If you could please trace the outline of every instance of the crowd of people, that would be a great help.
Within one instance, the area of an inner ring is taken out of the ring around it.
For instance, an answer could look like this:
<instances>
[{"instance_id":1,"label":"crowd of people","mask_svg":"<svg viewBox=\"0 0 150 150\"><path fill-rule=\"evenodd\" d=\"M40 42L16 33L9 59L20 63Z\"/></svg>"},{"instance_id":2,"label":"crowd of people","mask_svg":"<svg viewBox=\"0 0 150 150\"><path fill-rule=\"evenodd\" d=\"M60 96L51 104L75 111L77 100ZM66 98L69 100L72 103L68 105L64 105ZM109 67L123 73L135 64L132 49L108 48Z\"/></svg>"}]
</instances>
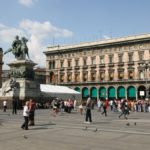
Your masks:
<instances>
[{"instance_id":1,"label":"crowd of people","mask_svg":"<svg viewBox=\"0 0 150 150\"><path fill-rule=\"evenodd\" d=\"M134 113L134 111L139 112L150 112L150 101L142 100L130 100L124 99L118 100L114 99L116 100L109 100L108 102L107 98L105 101L106 103L107 108L109 104L111 111L119 111L119 113L122 109L121 110L122 106L122 105L124 101L126 102L129 109L129 111L133 111ZM103 106L104 101L100 100L98 100L97 103L98 108L100 111Z\"/></svg>"},{"instance_id":2,"label":"crowd of people","mask_svg":"<svg viewBox=\"0 0 150 150\"><path fill-rule=\"evenodd\" d=\"M94 109L94 105L98 106L96 107L98 111L101 115L105 115L106 118L108 114L108 110L111 111L116 112L120 112L119 116L117 117L121 118L123 115L124 119L128 119L127 117L130 113L131 112L150 112L150 101L142 100L133 100L135 101L125 99L117 100L116 99L112 100L104 99L106 100L100 100L100 99L94 102L89 96L86 101L83 102L83 101L80 102L74 99L74 100L69 99L67 100L63 100L59 98L55 98L51 101L48 101L44 103L43 104L44 107L41 108L43 108L52 110L52 114L56 117L59 112L63 112L70 113L73 111L77 111L82 115L84 111L85 113L85 123L92 123L92 111L90 110ZM23 113L24 121L21 127L23 129L28 130L28 126L32 126L35 125L34 117L35 115L35 110L40 108L39 105L40 104L36 102L32 99L29 99L29 101L26 101L24 106L23 107ZM13 100L12 103L13 108L12 111L13 114L17 114L17 100ZM7 108L7 100L3 101L3 111L6 112Z\"/></svg>"}]
</instances>

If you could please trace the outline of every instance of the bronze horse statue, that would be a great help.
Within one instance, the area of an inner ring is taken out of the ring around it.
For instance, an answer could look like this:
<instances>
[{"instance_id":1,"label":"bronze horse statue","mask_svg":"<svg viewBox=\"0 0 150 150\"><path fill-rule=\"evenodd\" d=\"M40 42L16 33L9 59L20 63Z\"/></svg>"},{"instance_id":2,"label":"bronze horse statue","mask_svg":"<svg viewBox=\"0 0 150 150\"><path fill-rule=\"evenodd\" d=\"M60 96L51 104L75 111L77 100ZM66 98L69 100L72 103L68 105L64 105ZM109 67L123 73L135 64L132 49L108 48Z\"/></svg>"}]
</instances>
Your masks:
<instances>
[{"instance_id":1,"label":"bronze horse statue","mask_svg":"<svg viewBox=\"0 0 150 150\"><path fill-rule=\"evenodd\" d=\"M19 60L25 60L26 59L26 55L27 55L29 60L30 58L29 57L27 44L25 44L29 41L24 37L22 37L20 41L19 36L16 36L16 38L13 42L12 44L12 48L9 48L6 52L5 50L4 55L10 52L12 52L16 59Z\"/></svg>"}]
</instances>

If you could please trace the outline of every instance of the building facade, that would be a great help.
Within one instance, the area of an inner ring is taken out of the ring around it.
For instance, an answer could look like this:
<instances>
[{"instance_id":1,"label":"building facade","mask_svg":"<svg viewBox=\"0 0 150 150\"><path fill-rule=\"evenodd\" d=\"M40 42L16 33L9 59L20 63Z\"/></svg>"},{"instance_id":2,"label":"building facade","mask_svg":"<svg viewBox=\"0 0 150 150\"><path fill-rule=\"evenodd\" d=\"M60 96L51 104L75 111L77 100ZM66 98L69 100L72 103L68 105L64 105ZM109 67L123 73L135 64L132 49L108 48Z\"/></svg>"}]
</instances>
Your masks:
<instances>
[{"instance_id":1,"label":"building facade","mask_svg":"<svg viewBox=\"0 0 150 150\"><path fill-rule=\"evenodd\" d=\"M106 99L104 98L113 99L120 99L124 98L129 99L142 99L149 98L150 92L150 72L149 68L150 58L150 34L145 34L143 35L139 35L100 41L90 42L73 45L60 46L56 46L48 47L46 51L44 52L46 56L46 84L52 84L63 85L68 86L82 93L82 98L85 99L89 94L92 99Z\"/></svg>"},{"instance_id":2,"label":"building facade","mask_svg":"<svg viewBox=\"0 0 150 150\"><path fill-rule=\"evenodd\" d=\"M39 82L41 84L46 84L46 69L44 68L36 67L38 68L34 68L35 76L35 80Z\"/></svg>"}]
</instances>

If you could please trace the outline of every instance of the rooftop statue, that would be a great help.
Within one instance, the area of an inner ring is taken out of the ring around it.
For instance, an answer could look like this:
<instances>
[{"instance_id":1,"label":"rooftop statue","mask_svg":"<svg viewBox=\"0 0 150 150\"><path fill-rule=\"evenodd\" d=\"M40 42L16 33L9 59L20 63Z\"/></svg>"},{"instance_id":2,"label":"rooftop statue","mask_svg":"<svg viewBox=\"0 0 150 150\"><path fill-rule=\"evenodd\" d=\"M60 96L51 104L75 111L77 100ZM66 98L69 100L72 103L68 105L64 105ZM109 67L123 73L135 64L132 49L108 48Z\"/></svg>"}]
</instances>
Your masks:
<instances>
[{"instance_id":1,"label":"rooftop statue","mask_svg":"<svg viewBox=\"0 0 150 150\"><path fill-rule=\"evenodd\" d=\"M27 39L24 37L20 38L22 39L20 41L18 34L15 38L15 39L12 43L12 47L8 49L8 50L4 52L4 55L10 52L12 52L16 59L19 60L25 60L26 59L26 55L27 55L29 60L28 48L27 45L28 39Z\"/></svg>"}]
</instances>

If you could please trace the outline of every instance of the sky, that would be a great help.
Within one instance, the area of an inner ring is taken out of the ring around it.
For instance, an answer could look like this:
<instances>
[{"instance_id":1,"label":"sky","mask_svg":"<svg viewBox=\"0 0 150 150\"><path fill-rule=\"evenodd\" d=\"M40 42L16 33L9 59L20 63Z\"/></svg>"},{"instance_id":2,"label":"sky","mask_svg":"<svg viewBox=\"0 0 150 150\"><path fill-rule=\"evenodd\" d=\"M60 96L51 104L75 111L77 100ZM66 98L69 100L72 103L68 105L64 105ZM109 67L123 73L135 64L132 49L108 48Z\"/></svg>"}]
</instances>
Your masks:
<instances>
[{"instance_id":1,"label":"sky","mask_svg":"<svg viewBox=\"0 0 150 150\"><path fill-rule=\"evenodd\" d=\"M82 42L86 42L100 40L143 34L150 33L150 0L0 0L0 46L4 52L11 47L12 42L17 34L20 38L24 36L28 39L28 45L30 58L40 67L45 67L46 62L46 58L43 52L45 51L48 46L58 45L78 44ZM4 66L3 64L3 69L9 69L7 64L14 60L14 56L10 53L7 53L3 58Z\"/></svg>"}]
</instances>

